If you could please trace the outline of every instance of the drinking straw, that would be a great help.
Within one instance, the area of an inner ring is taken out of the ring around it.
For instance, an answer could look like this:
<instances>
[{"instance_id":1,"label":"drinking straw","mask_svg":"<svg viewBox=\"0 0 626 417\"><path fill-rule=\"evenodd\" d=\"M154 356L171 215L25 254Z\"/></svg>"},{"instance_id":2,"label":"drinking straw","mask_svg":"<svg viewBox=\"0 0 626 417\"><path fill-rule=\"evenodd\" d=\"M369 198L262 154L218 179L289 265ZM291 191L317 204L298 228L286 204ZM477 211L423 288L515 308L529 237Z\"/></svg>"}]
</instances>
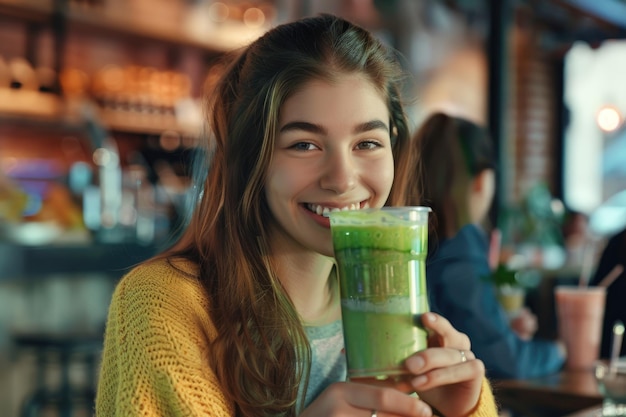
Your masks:
<instances>
[{"instance_id":1,"label":"drinking straw","mask_svg":"<svg viewBox=\"0 0 626 417\"><path fill-rule=\"evenodd\" d=\"M609 367L609 373L614 375L617 371L617 363L621 348L624 330L625 330L624 325L620 320L617 320L613 327L613 342L611 352Z\"/></svg>"},{"instance_id":2,"label":"drinking straw","mask_svg":"<svg viewBox=\"0 0 626 417\"><path fill-rule=\"evenodd\" d=\"M603 287L606 288L610 286L622 273L624 269L623 265L619 264L617 264L598 284L599 287Z\"/></svg>"}]
</instances>

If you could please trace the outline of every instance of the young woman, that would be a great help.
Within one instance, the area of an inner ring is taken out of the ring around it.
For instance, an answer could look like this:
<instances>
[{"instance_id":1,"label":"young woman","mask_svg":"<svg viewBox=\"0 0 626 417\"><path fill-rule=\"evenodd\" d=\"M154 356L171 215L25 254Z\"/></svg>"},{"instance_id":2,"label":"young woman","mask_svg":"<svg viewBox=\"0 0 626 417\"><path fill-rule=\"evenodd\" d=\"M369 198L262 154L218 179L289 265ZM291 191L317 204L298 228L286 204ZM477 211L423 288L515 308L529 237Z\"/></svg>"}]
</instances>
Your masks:
<instances>
[{"instance_id":1,"label":"young woman","mask_svg":"<svg viewBox=\"0 0 626 417\"><path fill-rule=\"evenodd\" d=\"M536 330L536 317L526 309L510 323L497 299L493 285L486 279L491 273L488 237L482 227L493 200L495 188L495 157L490 137L485 129L467 120L436 112L428 118L413 138L421 166L421 184L414 183L411 188L422 190L422 199L415 195L412 202L430 206L433 211L433 220L429 236L429 254L426 267L429 298L432 311L444 315L455 327L468 335L476 356L484 362L488 376L495 378L525 378L555 373L564 363L564 349L560 343L532 338Z\"/></svg>"},{"instance_id":2,"label":"young woman","mask_svg":"<svg viewBox=\"0 0 626 417\"><path fill-rule=\"evenodd\" d=\"M435 409L444 416L496 416L495 404L480 361L471 353L469 339L436 314L424 315L423 324L432 331L431 347L406 359L407 370L415 376L406 387L384 387L346 382L339 300L327 211L383 206L389 199L402 204L403 184L397 183L391 196L394 168L403 171L409 134L398 93L400 71L393 55L366 31L336 17L327 15L278 26L250 45L235 59L216 89L211 106L210 166L199 202L188 228L174 248L128 273L118 285L109 312L96 406L98 416L115 416L430 416ZM419 399L402 391L417 391Z\"/></svg>"}]
</instances>

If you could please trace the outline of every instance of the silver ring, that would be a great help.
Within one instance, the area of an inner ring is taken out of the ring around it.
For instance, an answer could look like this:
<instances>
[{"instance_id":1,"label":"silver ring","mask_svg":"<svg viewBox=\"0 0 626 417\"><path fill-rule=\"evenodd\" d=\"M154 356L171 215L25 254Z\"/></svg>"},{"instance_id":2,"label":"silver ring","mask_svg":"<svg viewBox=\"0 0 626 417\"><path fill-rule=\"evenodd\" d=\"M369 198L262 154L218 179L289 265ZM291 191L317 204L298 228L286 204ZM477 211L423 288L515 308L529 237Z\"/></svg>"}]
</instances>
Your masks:
<instances>
[{"instance_id":1,"label":"silver ring","mask_svg":"<svg viewBox=\"0 0 626 417\"><path fill-rule=\"evenodd\" d=\"M461 356L461 363L463 363L467 361L467 358L464 350L459 350L459 352Z\"/></svg>"},{"instance_id":2,"label":"silver ring","mask_svg":"<svg viewBox=\"0 0 626 417\"><path fill-rule=\"evenodd\" d=\"M371 413L371 417L377 417L377 412L376 410L372 410Z\"/></svg>"}]
</instances>

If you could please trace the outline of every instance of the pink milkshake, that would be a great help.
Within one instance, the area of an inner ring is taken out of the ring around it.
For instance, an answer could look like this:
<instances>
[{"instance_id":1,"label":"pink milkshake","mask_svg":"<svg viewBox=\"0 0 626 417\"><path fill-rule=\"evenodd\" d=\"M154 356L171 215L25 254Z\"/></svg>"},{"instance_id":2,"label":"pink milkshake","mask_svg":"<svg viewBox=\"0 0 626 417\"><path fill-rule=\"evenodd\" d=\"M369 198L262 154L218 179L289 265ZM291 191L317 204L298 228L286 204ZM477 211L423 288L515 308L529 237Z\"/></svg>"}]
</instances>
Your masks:
<instances>
[{"instance_id":1,"label":"pink milkshake","mask_svg":"<svg viewBox=\"0 0 626 417\"><path fill-rule=\"evenodd\" d=\"M566 369L592 369L598 358L602 332L602 325L605 307L606 293L604 287L556 286L555 295L559 337L565 344L567 351Z\"/></svg>"}]
</instances>

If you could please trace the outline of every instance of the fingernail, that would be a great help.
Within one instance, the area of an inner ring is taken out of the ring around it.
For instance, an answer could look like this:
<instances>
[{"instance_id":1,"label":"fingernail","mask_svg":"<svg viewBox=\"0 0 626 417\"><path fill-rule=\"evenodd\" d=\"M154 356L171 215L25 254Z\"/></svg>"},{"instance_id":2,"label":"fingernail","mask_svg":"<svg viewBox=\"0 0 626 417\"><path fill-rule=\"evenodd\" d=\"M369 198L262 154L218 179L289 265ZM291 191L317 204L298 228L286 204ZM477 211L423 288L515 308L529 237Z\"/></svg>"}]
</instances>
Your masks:
<instances>
[{"instance_id":1,"label":"fingernail","mask_svg":"<svg viewBox=\"0 0 626 417\"><path fill-rule=\"evenodd\" d=\"M422 402L418 404L417 411L421 416L432 416L432 411L428 405Z\"/></svg>"},{"instance_id":2,"label":"fingernail","mask_svg":"<svg viewBox=\"0 0 626 417\"><path fill-rule=\"evenodd\" d=\"M436 316L434 314L428 313L424 313L424 315L423 316L426 321L433 322L436 320Z\"/></svg>"},{"instance_id":3,"label":"fingernail","mask_svg":"<svg viewBox=\"0 0 626 417\"><path fill-rule=\"evenodd\" d=\"M424 359L420 356L413 356L408 358L405 362L406 365L409 370L413 372L418 372L425 364L425 363Z\"/></svg>"},{"instance_id":4,"label":"fingernail","mask_svg":"<svg viewBox=\"0 0 626 417\"><path fill-rule=\"evenodd\" d=\"M427 377L423 375L419 375L421 376L418 376L412 380L412 385L414 388L422 385L426 383L427 381Z\"/></svg>"}]
</instances>

